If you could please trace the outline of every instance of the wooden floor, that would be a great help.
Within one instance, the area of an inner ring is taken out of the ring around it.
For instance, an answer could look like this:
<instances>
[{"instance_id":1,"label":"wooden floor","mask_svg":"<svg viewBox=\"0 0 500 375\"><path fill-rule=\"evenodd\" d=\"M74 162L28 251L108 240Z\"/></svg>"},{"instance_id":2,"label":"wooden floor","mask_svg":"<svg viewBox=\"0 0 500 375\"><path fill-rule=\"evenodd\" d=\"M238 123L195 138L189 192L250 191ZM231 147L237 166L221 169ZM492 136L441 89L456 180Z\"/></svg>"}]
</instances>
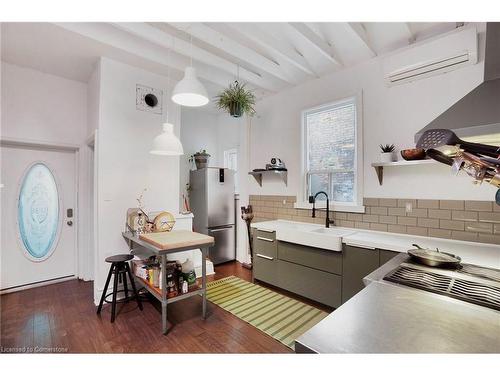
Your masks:
<instances>
[{"instance_id":1,"label":"wooden floor","mask_svg":"<svg viewBox=\"0 0 500 375\"><path fill-rule=\"evenodd\" d=\"M1 326L0 345L4 348L53 348L61 352L84 353L213 353L291 353L290 349L279 342L229 313L209 302L208 317L204 322L201 318L201 298L191 298L168 305L168 320L175 325L167 336L161 335L161 317L157 307L150 303L144 303L144 310L140 311L134 302L120 305L115 323L110 323L110 308L105 306L100 316L96 315L96 307L93 302L93 283L74 280L40 287L1 296ZM251 281L251 272L235 262L216 267L216 275L211 279L217 279L232 275Z\"/></svg>"}]
</instances>

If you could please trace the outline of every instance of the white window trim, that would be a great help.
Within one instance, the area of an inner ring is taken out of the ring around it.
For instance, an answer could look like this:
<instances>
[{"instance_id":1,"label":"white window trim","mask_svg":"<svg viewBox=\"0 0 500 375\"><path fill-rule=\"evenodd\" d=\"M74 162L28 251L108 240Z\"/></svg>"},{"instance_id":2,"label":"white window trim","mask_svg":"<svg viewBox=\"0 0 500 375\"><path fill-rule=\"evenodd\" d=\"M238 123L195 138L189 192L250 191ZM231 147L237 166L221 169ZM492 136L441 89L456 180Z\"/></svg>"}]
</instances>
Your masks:
<instances>
[{"instance_id":1,"label":"white window trim","mask_svg":"<svg viewBox=\"0 0 500 375\"><path fill-rule=\"evenodd\" d=\"M312 209L312 204L308 203L306 175L307 141L305 134L305 116L312 112L324 110L327 107L351 100L351 98L355 98L356 106L356 158L355 162L356 166L356 181L355 192L356 200L352 203L342 203L330 202L330 209L335 211L348 212L365 213L365 208L363 204L364 179L363 170L363 99L362 90L354 94L344 96L340 99L312 108L305 109L301 113L301 168L300 172L301 180L301 192L294 207L301 209ZM326 201L319 201L315 204L317 208L326 208Z\"/></svg>"}]
</instances>

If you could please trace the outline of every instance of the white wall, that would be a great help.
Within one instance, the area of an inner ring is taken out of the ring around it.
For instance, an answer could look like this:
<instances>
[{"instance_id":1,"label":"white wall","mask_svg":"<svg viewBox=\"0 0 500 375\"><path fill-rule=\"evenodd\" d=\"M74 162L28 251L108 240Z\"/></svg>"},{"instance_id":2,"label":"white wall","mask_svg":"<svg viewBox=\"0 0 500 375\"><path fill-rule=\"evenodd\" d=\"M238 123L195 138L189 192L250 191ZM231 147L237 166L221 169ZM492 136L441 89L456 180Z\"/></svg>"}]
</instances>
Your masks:
<instances>
[{"instance_id":1,"label":"white wall","mask_svg":"<svg viewBox=\"0 0 500 375\"><path fill-rule=\"evenodd\" d=\"M86 194L88 187L87 159L89 155L86 149L85 142L87 135L87 84L67 79L11 64L2 62L1 67L2 82L1 87L1 137L28 142L47 144L67 144L81 147L78 153L79 168L78 173L78 207L76 211L78 227L79 265L78 276L85 279L91 278L85 259L89 256L88 237L88 198Z\"/></svg>"},{"instance_id":2,"label":"white wall","mask_svg":"<svg viewBox=\"0 0 500 375\"><path fill-rule=\"evenodd\" d=\"M51 143L62 143L78 145L85 141L87 125L87 92L86 84L66 79L8 63L1 62L2 84L2 137Z\"/></svg>"},{"instance_id":3,"label":"white wall","mask_svg":"<svg viewBox=\"0 0 500 375\"><path fill-rule=\"evenodd\" d=\"M98 301L109 267L104 259L112 254L128 252L128 247L121 235L126 220L126 210L130 207L137 207L137 199L144 188L147 188L143 201L147 211L167 210L173 213L179 213L179 157L164 157L149 154L154 137L159 134L165 117L157 114L136 110L136 83L165 90L167 86L167 78L104 58L100 64L100 90L98 139L96 144L97 190L97 210L98 224L94 297ZM169 102L170 120L175 126L175 133L179 135L180 113L178 106Z\"/></svg>"},{"instance_id":4,"label":"white wall","mask_svg":"<svg viewBox=\"0 0 500 375\"><path fill-rule=\"evenodd\" d=\"M414 148L414 134L481 82L483 75L483 53L480 53L481 63L448 73L402 85L387 88L383 80L382 58L377 58L357 66L303 84L264 99L256 105L258 115L252 123L250 168L262 168L271 156L277 155L284 160L288 168L288 188L278 179L264 181L262 189L251 177L247 179L250 194L273 194L296 195L301 193L301 111L316 106L334 101L361 92L363 96L364 197L378 197L493 200L495 189L491 186L473 186L471 178L464 176L454 177L446 166L440 165L388 168L384 169L384 184L380 186L371 163L379 161L379 143L394 143L398 149ZM484 51L484 32L480 40L481 52Z\"/></svg>"},{"instance_id":5,"label":"white wall","mask_svg":"<svg viewBox=\"0 0 500 375\"><path fill-rule=\"evenodd\" d=\"M204 148L211 156L208 166L217 166L221 165L218 158L218 137L217 116L201 109L183 107L181 110L181 119L182 124L180 132L180 139L182 143L184 151L184 155L180 159L180 188L181 194L186 192L186 185L189 181L189 170L196 167L193 164L188 162L189 156Z\"/></svg>"},{"instance_id":6,"label":"white wall","mask_svg":"<svg viewBox=\"0 0 500 375\"><path fill-rule=\"evenodd\" d=\"M89 79L87 86L87 114L88 118L87 127L87 135L89 136L93 134L99 125L99 118L100 110L99 112L100 98L100 61L95 66L93 71Z\"/></svg>"}]
</instances>

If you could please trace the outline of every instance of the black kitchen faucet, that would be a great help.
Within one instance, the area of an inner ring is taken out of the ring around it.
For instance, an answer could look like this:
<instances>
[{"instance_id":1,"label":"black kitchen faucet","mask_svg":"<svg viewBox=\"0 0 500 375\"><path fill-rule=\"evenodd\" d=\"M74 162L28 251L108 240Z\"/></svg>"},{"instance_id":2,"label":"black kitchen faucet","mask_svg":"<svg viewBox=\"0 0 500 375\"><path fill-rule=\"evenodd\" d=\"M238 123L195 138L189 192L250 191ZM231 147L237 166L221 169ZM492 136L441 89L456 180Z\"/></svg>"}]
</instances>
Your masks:
<instances>
[{"instance_id":1,"label":"black kitchen faucet","mask_svg":"<svg viewBox=\"0 0 500 375\"><path fill-rule=\"evenodd\" d=\"M316 209L315 206L315 202L318 195L323 194L325 195L326 199L326 220L325 224L326 228L330 228L330 224L334 224L334 220L330 220L329 215L329 198L327 193L323 191L319 191L313 196L309 196L309 203L313 203L312 214L312 218L316 217L315 214Z\"/></svg>"}]
</instances>

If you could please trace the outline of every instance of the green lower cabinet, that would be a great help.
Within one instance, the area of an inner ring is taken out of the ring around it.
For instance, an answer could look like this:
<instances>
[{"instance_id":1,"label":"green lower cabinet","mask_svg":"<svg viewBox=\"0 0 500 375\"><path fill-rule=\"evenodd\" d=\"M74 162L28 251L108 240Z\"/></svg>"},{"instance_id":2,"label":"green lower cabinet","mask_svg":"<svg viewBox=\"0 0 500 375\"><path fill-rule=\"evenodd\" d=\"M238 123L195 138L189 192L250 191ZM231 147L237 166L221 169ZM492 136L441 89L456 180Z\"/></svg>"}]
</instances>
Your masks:
<instances>
[{"instance_id":1,"label":"green lower cabinet","mask_svg":"<svg viewBox=\"0 0 500 375\"><path fill-rule=\"evenodd\" d=\"M342 252L338 252L316 248L287 242L279 241L278 244L278 259L290 262L323 271L340 275L342 274Z\"/></svg>"},{"instance_id":2,"label":"green lower cabinet","mask_svg":"<svg viewBox=\"0 0 500 375\"><path fill-rule=\"evenodd\" d=\"M262 281L332 307L337 308L364 288L363 278L398 254L397 252L348 245L344 245L342 252L335 252L276 240L275 232L254 230L253 235L254 254L253 261L253 278Z\"/></svg>"},{"instance_id":3,"label":"green lower cabinet","mask_svg":"<svg viewBox=\"0 0 500 375\"><path fill-rule=\"evenodd\" d=\"M279 287L310 299L335 308L341 305L341 293L342 277L338 275L285 261L279 260L278 263Z\"/></svg>"},{"instance_id":4,"label":"green lower cabinet","mask_svg":"<svg viewBox=\"0 0 500 375\"><path fill-rule=\"evenodd\" d=\"M278 285L278 262L277 260L267 256L259 254L256 254L253 259L253 278L273 285Z\"/></svg>"},{"instance_id":5,"label":"green lower cabinet","mask_svg":"<svg viewBox=\"0 0 500 375\"><path fill-rule=\"evenodd\" d=\"M277 285L278 281L277 252L277 243L274 232L259 230L254 230L253 235L253 248L254 252L253 261L253 278L273 285Z\"/></svg>"},{"instance_id":6,"label":"green lower cabinet","mask_svg":"<svg viewBox=\"0 0 500 375\"><path fill-rule=\"evenodd\" d=\"M364 248L347 245L344 245L343 252L342 293L342 303L344 303L364 288L363 279L367 275L379 267L379 249Z\"/></svg>"},{"instance_id":7,"label":"green lower cabinet","mask_svg":"<svg viewBox=\"0 0 500 375\"><path fill-rule=\"evenodd\" d=\"M394 257L399 254L398 252L387 250L381 250L383 249L379 250L379 265L381 266L386 263Z\"/></svg>"}]
</instances>

